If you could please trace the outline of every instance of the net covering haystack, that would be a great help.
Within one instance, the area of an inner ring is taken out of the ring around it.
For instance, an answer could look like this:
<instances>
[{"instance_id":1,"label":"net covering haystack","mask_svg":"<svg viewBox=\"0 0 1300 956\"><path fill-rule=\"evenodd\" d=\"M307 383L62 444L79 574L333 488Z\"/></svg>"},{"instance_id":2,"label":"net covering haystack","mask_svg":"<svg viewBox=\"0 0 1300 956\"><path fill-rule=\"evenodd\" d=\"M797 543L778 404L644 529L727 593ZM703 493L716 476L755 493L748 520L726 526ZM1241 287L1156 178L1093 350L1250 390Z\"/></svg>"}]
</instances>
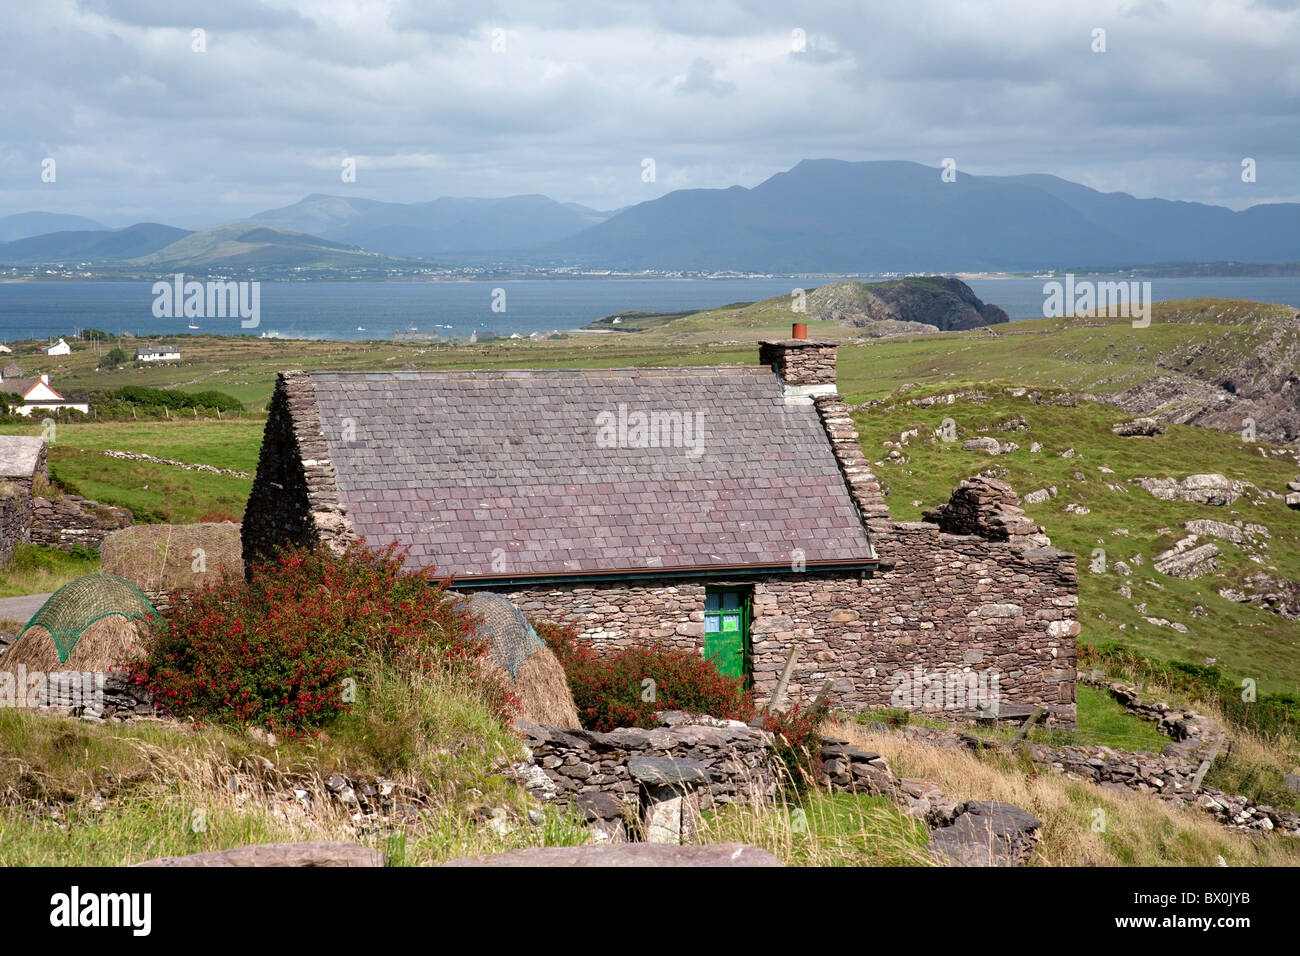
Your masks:
<instances>
[{"instance_id":1,"label":"net covering haystack","mask_svg":"<svg viewBox=\"0 0 1300 956\"><path fill-rule=\"evenodd\" d=\"M563 669L558 659L539 637L522 613L506 597L488 592L478 592L469 597L469 609L479 620L475 633L489 645L489 669L506 678L520 703L520 716L535 723L565 728L579 727L578 712Z\"/></svg>"},{"instance_id":2,"label":"net covering haystack","mask_svg":"<svg viewBox=\"0 0 1300 956\"><path fill-rule=\"evenodd\" d=\"M101 572L120 576L131 582L152 598L166 604L170 595L177 590L193 590L218 581L226 570L235 577L243 576L242 548L239 523L230 522L175 525L161 524L136 525L113 533L103 540L100 550Z\"/></svg>"},{"instance_id":3,"label":"net covering haystack","mask_svg":"<svg viewBox=\"0 0 1300 956\"><path fill-rule=\"evenodd\" d=\"M115 651L134 643L137 635L136 621L146 623L156 615L155 610L143 593L129 581L114 575L98 574L83 576L62 587L49 598L29 621L3 659L6 667L18 663L20 658L31 656L25 663L36 663L41 654L43 632L48 635L61 664L66 664L77 645L92 631ZM101 657L98 647L92 656ZM36 641L25 640L29 633Z\"/></svg>"}]
</instances>

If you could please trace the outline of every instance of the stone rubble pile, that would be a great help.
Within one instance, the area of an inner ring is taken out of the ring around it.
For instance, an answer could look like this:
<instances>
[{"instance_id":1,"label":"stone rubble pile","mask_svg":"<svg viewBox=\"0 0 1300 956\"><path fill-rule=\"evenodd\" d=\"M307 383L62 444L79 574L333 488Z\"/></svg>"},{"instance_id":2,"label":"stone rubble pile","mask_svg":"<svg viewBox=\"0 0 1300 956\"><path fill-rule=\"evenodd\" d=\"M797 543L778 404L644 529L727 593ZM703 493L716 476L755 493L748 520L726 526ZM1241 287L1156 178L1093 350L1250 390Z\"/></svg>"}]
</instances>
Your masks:
<instances>
[{"instance_id":1,"label":"stone rubble pile","mask_svg":"<svg viewBox=\"0 0 1300 956\"><path fill-rule=\"evenodd\" d=\"M1112 427L1112 432L1119 436L1152 436L1166 433L1166 427L1155 419L1148 417L1140 417L1130 421L1115 423Z\"/></svg>"},{"instance_id":2,"label":"stone rubble pile","mask_svg":"<svg viewBox=\"0 0 1300 956\"><path fill-rule=\"evenodd\" d=\"M944 533L962 535L976 535L991 541L1003 541L1031 546L1050 547L1050 541L1042 528L1026 517L1013 488L1006 482L984 475L964 479L954 491L949 503L923 511L923 521L938 525Z\"/></svg>"}]
</instances>

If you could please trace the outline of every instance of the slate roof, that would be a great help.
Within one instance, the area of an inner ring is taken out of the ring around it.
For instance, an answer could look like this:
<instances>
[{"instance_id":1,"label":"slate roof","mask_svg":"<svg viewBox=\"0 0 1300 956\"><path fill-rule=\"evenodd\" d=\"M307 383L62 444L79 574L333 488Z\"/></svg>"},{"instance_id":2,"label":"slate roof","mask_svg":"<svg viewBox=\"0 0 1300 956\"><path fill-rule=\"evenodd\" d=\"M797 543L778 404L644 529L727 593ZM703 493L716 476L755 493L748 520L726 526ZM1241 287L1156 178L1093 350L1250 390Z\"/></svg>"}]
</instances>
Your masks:
<instances>
[{"instance_id":1,"label":"slate roof","mask_svg":"<svg viewBox=\"0 0 1300 956\"><path fill-rule=\"evenodd\" d=\"M410 562L461 578L503 578L767 566L788 571L800 552L807 565L870 566L876 559L814 406L785 402L776 376L768 368L704 367L700 368L554 371L310 373L323 434L355 532L376 546L395 540L409 548ZM656 447L636 430L636 412L681 415L659 432L671 447Z\"/></svg>"}]
</instances>

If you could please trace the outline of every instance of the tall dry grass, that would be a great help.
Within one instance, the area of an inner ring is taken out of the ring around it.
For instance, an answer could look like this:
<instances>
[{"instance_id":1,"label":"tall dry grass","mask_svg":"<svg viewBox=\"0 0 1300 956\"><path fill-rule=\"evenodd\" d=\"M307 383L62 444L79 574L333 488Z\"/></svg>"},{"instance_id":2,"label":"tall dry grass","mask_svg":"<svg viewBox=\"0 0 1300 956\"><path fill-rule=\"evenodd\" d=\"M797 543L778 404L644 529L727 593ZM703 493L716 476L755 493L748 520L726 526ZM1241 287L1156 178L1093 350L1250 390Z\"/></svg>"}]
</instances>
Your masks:
<instances>
[{"instance_id":1,"label":"tall dry grass","mask_svg":"<svg viewBox=\"0 0 1300 956\"><path fill-rule=\"evenodd\" d=\"M1220 856L1229 865L1300 865L1300 841L1280 835L1256 836L1223 827L1207 812L1127 790L1105 788L1036 767L1026 759L991 754L977 755L970 751L905 739L897 734L874 732L856 723L836 723L828 731L885 757L898 776L928 778L954 800L999 800L1014 803L1043 821L1043 837L1031 862L1038 866L1214 866Z\"/></svg>"}]
</instances>

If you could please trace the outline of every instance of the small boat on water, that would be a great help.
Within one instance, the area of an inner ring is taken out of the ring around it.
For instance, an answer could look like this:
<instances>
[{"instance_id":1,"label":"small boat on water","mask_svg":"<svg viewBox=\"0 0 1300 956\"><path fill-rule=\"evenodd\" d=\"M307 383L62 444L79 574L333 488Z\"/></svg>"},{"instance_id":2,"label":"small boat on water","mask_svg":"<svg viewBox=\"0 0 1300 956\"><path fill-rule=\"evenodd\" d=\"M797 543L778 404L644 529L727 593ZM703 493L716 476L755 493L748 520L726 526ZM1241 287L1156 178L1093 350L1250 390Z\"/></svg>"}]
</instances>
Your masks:
<instances>
[{"instance_id":1,"label":"small boat on water","mask_svg":"<svg viewBox=\"0 0 1300 956\"><path fill-rule=\"evenodd\" d=\"M356 326L356 331L361 332L367 331L366 330L366 328L362 326L358 326L357 328Z\"/></svg>"},{"instance_id":2,"label":"small boat on water","mask_svg":"<svg viewBox=\"0 0 1300 956\"><path fill-rule=\"evenodd\" d=\"M190 322L187 327L191 330L197 330L201 328L197 323Z\"/></svg>"}]
</instances>

